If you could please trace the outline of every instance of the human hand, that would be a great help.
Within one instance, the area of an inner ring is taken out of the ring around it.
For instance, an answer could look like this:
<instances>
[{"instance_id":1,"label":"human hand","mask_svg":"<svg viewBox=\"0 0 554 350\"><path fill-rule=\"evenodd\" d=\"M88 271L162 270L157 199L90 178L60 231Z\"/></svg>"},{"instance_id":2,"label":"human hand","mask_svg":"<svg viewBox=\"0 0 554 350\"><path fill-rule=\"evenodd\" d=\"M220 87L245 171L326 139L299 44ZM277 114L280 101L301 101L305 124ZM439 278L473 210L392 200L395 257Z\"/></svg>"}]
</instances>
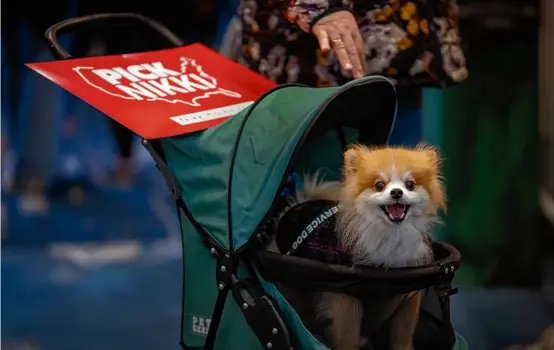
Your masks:
<instances>
[{"instance_id":1,"label":"human hand","mask_svg":"<svg viewBox=\"0 0 554 350\"><path fill-rule=\"evenodd\" d=\"M333 49L343 69L347 71L351 71L354 78L359 78L365 76L365 53L363 41L355 18L351 12L345 10L335 12L328 15L317 21L312 30L319 42L320 49L324 52L328 52L329 50Z\"/></svg>"}]
</instances>

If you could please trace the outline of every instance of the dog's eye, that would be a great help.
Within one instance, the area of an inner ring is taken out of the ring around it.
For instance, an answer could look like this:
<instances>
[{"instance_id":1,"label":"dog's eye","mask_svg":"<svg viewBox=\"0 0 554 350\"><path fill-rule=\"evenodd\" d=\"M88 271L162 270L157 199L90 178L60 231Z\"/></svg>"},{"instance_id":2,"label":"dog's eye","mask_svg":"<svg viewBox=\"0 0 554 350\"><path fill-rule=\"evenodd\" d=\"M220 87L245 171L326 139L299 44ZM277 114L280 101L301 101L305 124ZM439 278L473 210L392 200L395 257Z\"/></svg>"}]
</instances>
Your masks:
<instances>
[{"instance_id":1,"label":"dog's eye","mask_svg":"<svg viewBox=\"0 0 554 350\"><path fill-rule=\"evenodd\" d=\"M385 183L381 181L377 182L374 186L376 191L380 192L384 190L385 186Z\"/></svg>"},{"instance_id":2,"label":"dog's eye","mask_svg":"<svg viewBox=\"0 0 554 350\"><path fill-rule=\"evenodd\" d=\"M415 183L412 181L406 181L405 184L406 188L410 191L413 191L415 186Z\"/></svg>"}]
</instances>

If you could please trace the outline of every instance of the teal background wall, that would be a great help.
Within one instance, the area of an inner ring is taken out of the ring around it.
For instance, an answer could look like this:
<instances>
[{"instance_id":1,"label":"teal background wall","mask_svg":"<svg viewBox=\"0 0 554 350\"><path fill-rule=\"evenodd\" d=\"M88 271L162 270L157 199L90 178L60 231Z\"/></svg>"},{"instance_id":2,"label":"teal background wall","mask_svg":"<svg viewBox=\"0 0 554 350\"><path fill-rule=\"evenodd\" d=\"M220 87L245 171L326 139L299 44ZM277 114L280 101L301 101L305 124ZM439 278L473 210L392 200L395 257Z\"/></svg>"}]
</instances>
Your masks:
<instances>
[{"instance_id":1,"label":"teal background wall","mask_svg":"<svg viewBox=\"0 0 554 350\"><path fill-rule=\"evenodd\" d=\"M444 158L444 173L449 201L449 211L445 219L446 225L436 232L437 236L458 246L463 255L463 267L458 276L460 282L478 285L533 285L538 283L541 273L541 253L537 223L539 215L538 198L538 188L537 125L538 121L537 54L537 43L532 41L514 41L509 45L474 53L469 57L470 77L462 85L444 90L428 89L424 91L424 136L427 141L439 146Z\"/></svg>"}]
</instances>

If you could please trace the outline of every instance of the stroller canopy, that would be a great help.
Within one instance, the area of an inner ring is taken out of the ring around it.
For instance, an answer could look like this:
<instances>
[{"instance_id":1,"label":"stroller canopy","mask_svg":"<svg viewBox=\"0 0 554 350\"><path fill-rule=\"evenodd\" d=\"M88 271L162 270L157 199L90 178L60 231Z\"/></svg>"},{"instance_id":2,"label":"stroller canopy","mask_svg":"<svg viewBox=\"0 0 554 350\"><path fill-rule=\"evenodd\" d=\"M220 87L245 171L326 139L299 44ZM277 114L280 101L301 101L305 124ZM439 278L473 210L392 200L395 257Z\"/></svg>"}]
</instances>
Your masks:
<instances>
[{"instance_id":1,"label":"stroller canopy","mask_svg":"<svg viewBox=\"0 0 554 350\"><path fill-rule=\"evenodd\" d=\"M306 144L330 131L345 128L357 131L357 141L372 144L383 144L387 142L395 118L397 101L395 88L389 80L379 75L355 80L340 87L313 88L297 85L284 85L271 90L248 108L216 127L200 132L161 140L167 163L178 183L186 206L191 216L199 227L221 248L226 251L240 250L255 232L259 225L272 215L273 204L301 148Z\"/></svg>"}]
</instances>

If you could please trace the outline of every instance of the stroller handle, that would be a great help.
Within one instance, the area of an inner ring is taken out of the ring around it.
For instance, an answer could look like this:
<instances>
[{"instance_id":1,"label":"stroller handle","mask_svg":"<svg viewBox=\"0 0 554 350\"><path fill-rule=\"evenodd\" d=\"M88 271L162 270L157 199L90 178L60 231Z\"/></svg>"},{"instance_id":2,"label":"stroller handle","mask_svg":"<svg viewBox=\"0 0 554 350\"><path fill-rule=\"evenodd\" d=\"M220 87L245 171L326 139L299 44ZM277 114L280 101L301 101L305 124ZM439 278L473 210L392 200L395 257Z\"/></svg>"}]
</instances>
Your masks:
<instances>
[{"instance_id":1,"label":"stroller handle","mask_svg":"<svg viewBox=\"0 0 554 350\"><path fill-rule=\"evenodd\" d=\"M49 44L49 47L54 57L58 60L64 60L74 58L62 46L58 39L59 35L66 33L77 26L88 23L102 21L110 21L133 20L151 28L159 34L173 47L183 46L184 42L168 28L159 22L155 20L139 14L131 13L104 13L78 17L62 21L55 24L48 28L45 33L45 37Z\"/></svg>"}]
</instances>

